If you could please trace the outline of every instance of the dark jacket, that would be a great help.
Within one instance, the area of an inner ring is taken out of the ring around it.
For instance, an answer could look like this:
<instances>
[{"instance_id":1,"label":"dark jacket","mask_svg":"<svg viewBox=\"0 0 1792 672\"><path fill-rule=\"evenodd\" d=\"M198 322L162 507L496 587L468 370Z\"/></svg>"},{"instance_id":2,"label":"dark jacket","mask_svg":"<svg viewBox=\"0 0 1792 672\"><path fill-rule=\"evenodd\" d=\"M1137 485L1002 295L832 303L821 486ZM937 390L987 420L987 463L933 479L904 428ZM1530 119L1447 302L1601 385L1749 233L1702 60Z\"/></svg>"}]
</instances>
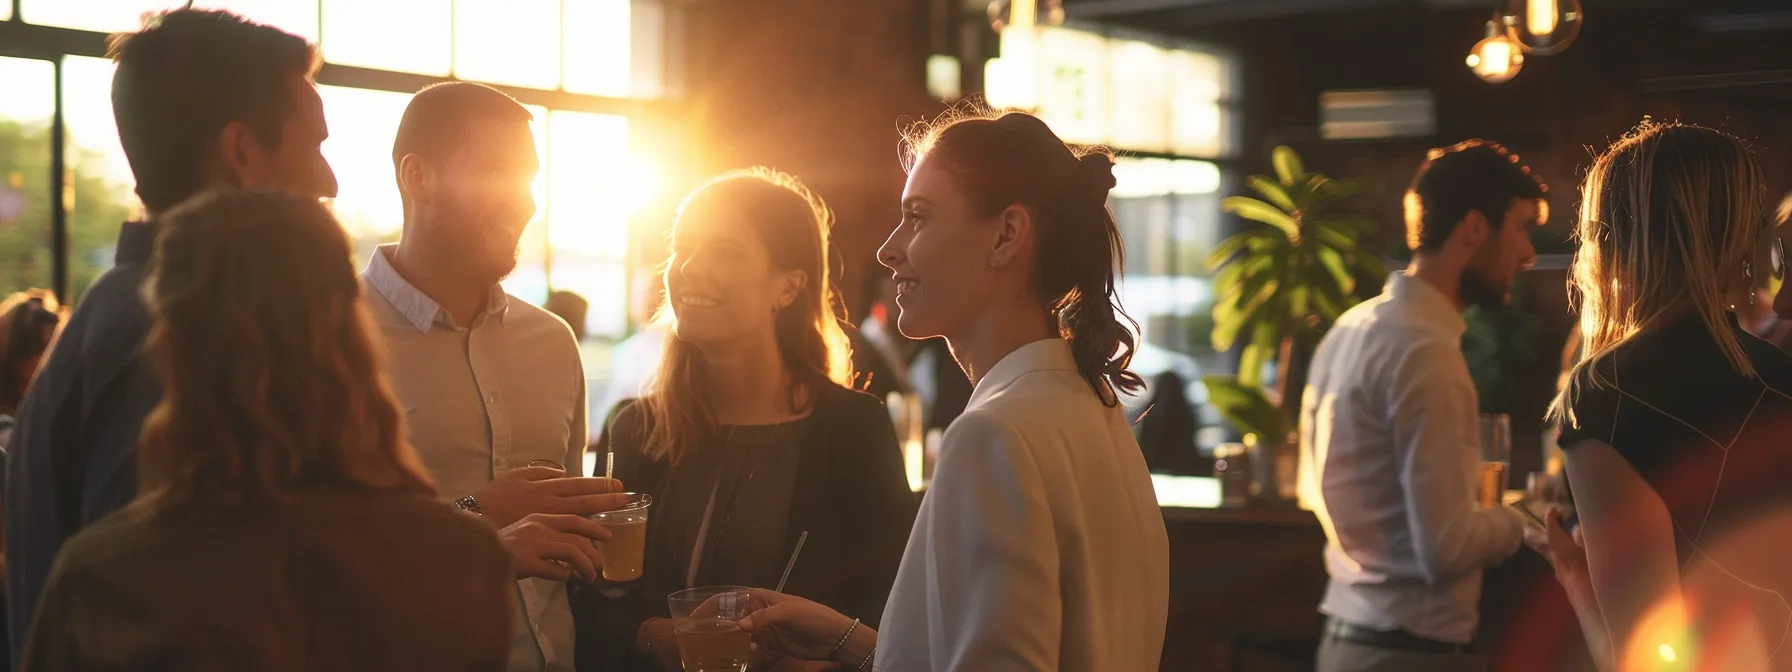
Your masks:
<instances>
[{"instance_id":1,"label":"dark jacket","mask_svg":"<svg viewBox=\"0 0 1792 672\"><path fill-rule=\"evenodd\" d=\"M879 399L830 384L818 390L802 443L786 535L793 541L804 531L810 533L784 592L811 599L874 626L881 617L916 514L918 499L909 488L889 414ZM636 634L644 619L669 615L663 596L644 596L640 586L632 586L622 598L606 598L587 584L574 592L573 609L578 631L577 663L579 670L658 669L633 655ZM643 410L632 401L617 412L595 448L601 452L615 449L615 475L632 492L656 493L668 479L669 463L645 458L640 451L647 427ZM647 573L684 570L649 566Z\"/></svg>"},{"instance_id":2,"label":"dark jacket","mask_svg":"<svg viewBox=\"0 0 1792 672\"><path fill-rule=\"evenodd\" d=\"M154 516L143 507L127 507L69 540L49 579L29 642L20 642L25 670L258 670L270 672L381 670L500 671L509 657L513 591L509 557L489 525L421 494L317 485L295 493L290 503L250 505L186 504Z\"/></svg>"},{"instance_id":3,"label":"dark jacket","mask_svg":"<svg viewBox=\"0 0 1792 672\"><path fill-rule=\"evenodd\" d=\"M116 264L88 289L28 392L9 449L4 511L7 570L8 631L12 642L23 641L45 581L65 539L130 502L136 495L136 446L142 421L160 400L161 386L141 354L151 321L139 290L154 243L155 231L148 223L123 225L118 241ZM13 646L14 661L23 647Z\"/></svg>"}]
</instances>

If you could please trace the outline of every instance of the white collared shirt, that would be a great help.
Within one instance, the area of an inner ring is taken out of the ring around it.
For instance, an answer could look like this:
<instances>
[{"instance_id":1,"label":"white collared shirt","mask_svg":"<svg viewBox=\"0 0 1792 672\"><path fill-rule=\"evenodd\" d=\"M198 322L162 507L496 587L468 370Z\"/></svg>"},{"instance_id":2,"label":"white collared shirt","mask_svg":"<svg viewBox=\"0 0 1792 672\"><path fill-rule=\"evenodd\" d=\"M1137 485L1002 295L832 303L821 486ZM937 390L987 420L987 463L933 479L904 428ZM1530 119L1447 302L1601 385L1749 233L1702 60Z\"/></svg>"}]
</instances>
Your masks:
<instances>
[{"instance_id":1,"label":"white collared shirt","mask_svg":"<svg viewBox=\"0 0 1792 672\"><path fill-rule=\"evenodd\" d=\"M1389 280L1384 293L1347 311L1327 334L1315 354L1301 406L1299 491L1302 503L1316 513L1328 537L1324 558L1330 579L1320 611L1357 625L1386 630L1402 629L1423 637L1459 644L1472 641L1477 623L1482 571L1515 553L1522 540L1523 519L1505 506L1481 511L1475 498L1480 451L1478 397L1459 345L1467 324L1445 295L1424 281L1397 272Z\"/></svg>"},{"instance_id":2,"label":"white collared shirt","mask_svg":"<svg viewBox=\"0 0 1792 672\"><path fill-rule=\"evenodd\" d=\"M1144 672L1159 668L1168 610L1168 550L1166 530L1144 459L1120 408L1104 406L1076 368L1068 342L1053 338L1030 343L1003 358L977 383L965 411L945 432L939 463L916 520L882 619L875 670L911 672L1042 670Z\"/></svg>"},{"instance_id":3,"label":"white collared shirt","mask_svg":"<svg viewBox=\"0 0 1792 672\"><path fill-rule=\"evenodd\" d=\"M497 473L523 467L535 460L550 460L574 470L581 468L587 437L586 389L578 346L569 327L549 312L511 297L494 285L484 310L467 326L456 325L449 313L399 275L387 259L394 246L381 246L363 275L368 306L385 339L388 374L404 413L409 438L445 500L452 501L482 489ZM509 671L573 670L574 631L564 583L527 578L518 582L518 607Z\"/></svg>"}]
</instances>

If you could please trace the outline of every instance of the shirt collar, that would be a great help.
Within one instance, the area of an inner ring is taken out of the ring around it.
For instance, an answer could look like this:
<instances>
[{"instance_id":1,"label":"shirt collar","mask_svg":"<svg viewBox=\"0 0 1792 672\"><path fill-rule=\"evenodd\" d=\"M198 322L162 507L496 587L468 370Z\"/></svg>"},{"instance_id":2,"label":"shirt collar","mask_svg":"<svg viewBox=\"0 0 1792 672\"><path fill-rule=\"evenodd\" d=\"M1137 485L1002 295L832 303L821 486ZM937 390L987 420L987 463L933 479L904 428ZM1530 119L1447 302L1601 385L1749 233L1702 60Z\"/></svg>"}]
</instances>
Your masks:
<instances>
[{"instance_id":1,"label":"shirt collar","mask_svg":"<svg viewBox=\"0 0 1792 672\"><path fill-rule=\"evenodd\" d=\"M1389 276L1386 288L1392 299L1410 308L1412 314L1445 329L1458 336L1466 332L1467 325L1460 312L1452 302L1439 290L1426 281L1413 277L1403 272L1396 272Z\"/></svg>"},{"instance_id":2,"label":"shirt collar","mask_svg":"<svg viewBox=\"0 0 1792 672\"><path fill-rule=\"evenodd\" d=\"M1000 392L1028 373L1049 370L1077 370L1076 363L1068 340L1053 337L1034 341L1015 350L1004 357L977 381L967 406L975 406Z\"/></svg>"},{"instance_id":3,"label":"shirt collar","mask_svg":"<svg viewBox=\"0 0 1792 672\"><path fill-rule=\"evenodd\" d=\"M439 304L402 277L391 264L389 257L396 249L396 245L387 244L377 248L364 274L369 285L395 307L411 326L426 334L434 324L439 323L450 328L456 328L452 318ZM478 327L484 319L495 316L501 324L508 311L508 296L499 285L492 285L485 307L474 319L471 327Z\"/></svg>"},{"instance_id":4,"label":"shirt collar","mask_svg":"<svg viewBox=\"0 0 1792 672\"><path fill-rule=\"evenodd\" d=\"M115 264L144 263L148 261L154 249L156 228L149 222L125 222L121 227L116 247Z\"/></svg>"}]
</instances>

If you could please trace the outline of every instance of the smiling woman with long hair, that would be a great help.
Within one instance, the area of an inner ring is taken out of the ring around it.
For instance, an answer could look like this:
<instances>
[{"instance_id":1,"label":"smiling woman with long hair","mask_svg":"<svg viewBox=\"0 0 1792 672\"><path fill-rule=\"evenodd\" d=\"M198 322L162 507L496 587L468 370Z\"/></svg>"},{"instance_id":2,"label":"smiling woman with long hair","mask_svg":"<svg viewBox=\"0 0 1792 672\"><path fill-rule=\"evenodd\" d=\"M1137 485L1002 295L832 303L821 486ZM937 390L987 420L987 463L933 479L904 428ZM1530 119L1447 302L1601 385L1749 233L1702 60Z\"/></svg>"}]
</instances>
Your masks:
<instances>
[{"instance_id":1,"label":"smiling woman with long hair","mask_svg":"<svg viewBox=\"0 0 1792 672\"><path fill-rule=\"evenodd\" d=\"M692 191L679 208L664 274L667 301L658 318L671 327L652 391L618 411L598 446L615 454L615 476L634 490L652 495L643 577L632 585L605 585L605 593L622 596L574 608L583 613L581 667L614 670L619 658L632 658L636 667L678 666L666 595L685 588L710 585L775 586L799 540L808 533L786 590L853 613L881 613L915 512L889 415L879 400L848 388L853 375L829 258L832 216L824 203L793 177L766 168L727 173Z\"/></svg>"},{"instance_id":2,"label":"smiling woman with long hair","mask_svg":"<svg viewBox=\"0 0 1792 672\"><path fill-rule=\"evenodd\" d=\"M165 391L145 424L138 456L139 496L136 502L80 533L64 549L46 589L25 654L25 669L132 669L496 669L506 660L509 643L509 559L489 526L434 501L434 488L405 439L401 416L386 385L363 307L347 238L333 216L316 199L257 192L230 192L200 196L158 220L159 240L144 289L153 324L146 350Z\"/></svg>"}]
</instances>

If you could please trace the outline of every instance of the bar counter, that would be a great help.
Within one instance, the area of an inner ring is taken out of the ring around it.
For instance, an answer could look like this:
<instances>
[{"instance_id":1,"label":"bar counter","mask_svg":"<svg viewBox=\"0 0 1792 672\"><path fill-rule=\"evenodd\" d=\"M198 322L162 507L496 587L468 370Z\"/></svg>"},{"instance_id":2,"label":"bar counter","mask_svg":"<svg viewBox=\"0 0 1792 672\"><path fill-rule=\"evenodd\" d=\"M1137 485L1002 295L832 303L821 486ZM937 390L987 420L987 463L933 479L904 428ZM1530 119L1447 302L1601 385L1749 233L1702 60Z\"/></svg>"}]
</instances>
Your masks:
<instances>
[{"instance_id":1,"label":"bar counter","mask_svg":"<svg viewBox=\"0 0 1792 672\"><path fill-rule=\"evenodd\" d=\"M1163 506L1170 551L1170 608L1161 671L1271 672L1312 670L1324 618L1317 610L1328 579L1323 564L1324 532L1312 513L1290 506L1233 507ZM1545 559L1522 547L1514 557L1485 573L1481 607L1482 623L1479 642L1488 655L1490 670L1584 669L1577 662L1561 665L1562 651L1577 652L1578 629ZM1540 660L1558 661L1542 666Z\"/></svg>"}]
</instances>

